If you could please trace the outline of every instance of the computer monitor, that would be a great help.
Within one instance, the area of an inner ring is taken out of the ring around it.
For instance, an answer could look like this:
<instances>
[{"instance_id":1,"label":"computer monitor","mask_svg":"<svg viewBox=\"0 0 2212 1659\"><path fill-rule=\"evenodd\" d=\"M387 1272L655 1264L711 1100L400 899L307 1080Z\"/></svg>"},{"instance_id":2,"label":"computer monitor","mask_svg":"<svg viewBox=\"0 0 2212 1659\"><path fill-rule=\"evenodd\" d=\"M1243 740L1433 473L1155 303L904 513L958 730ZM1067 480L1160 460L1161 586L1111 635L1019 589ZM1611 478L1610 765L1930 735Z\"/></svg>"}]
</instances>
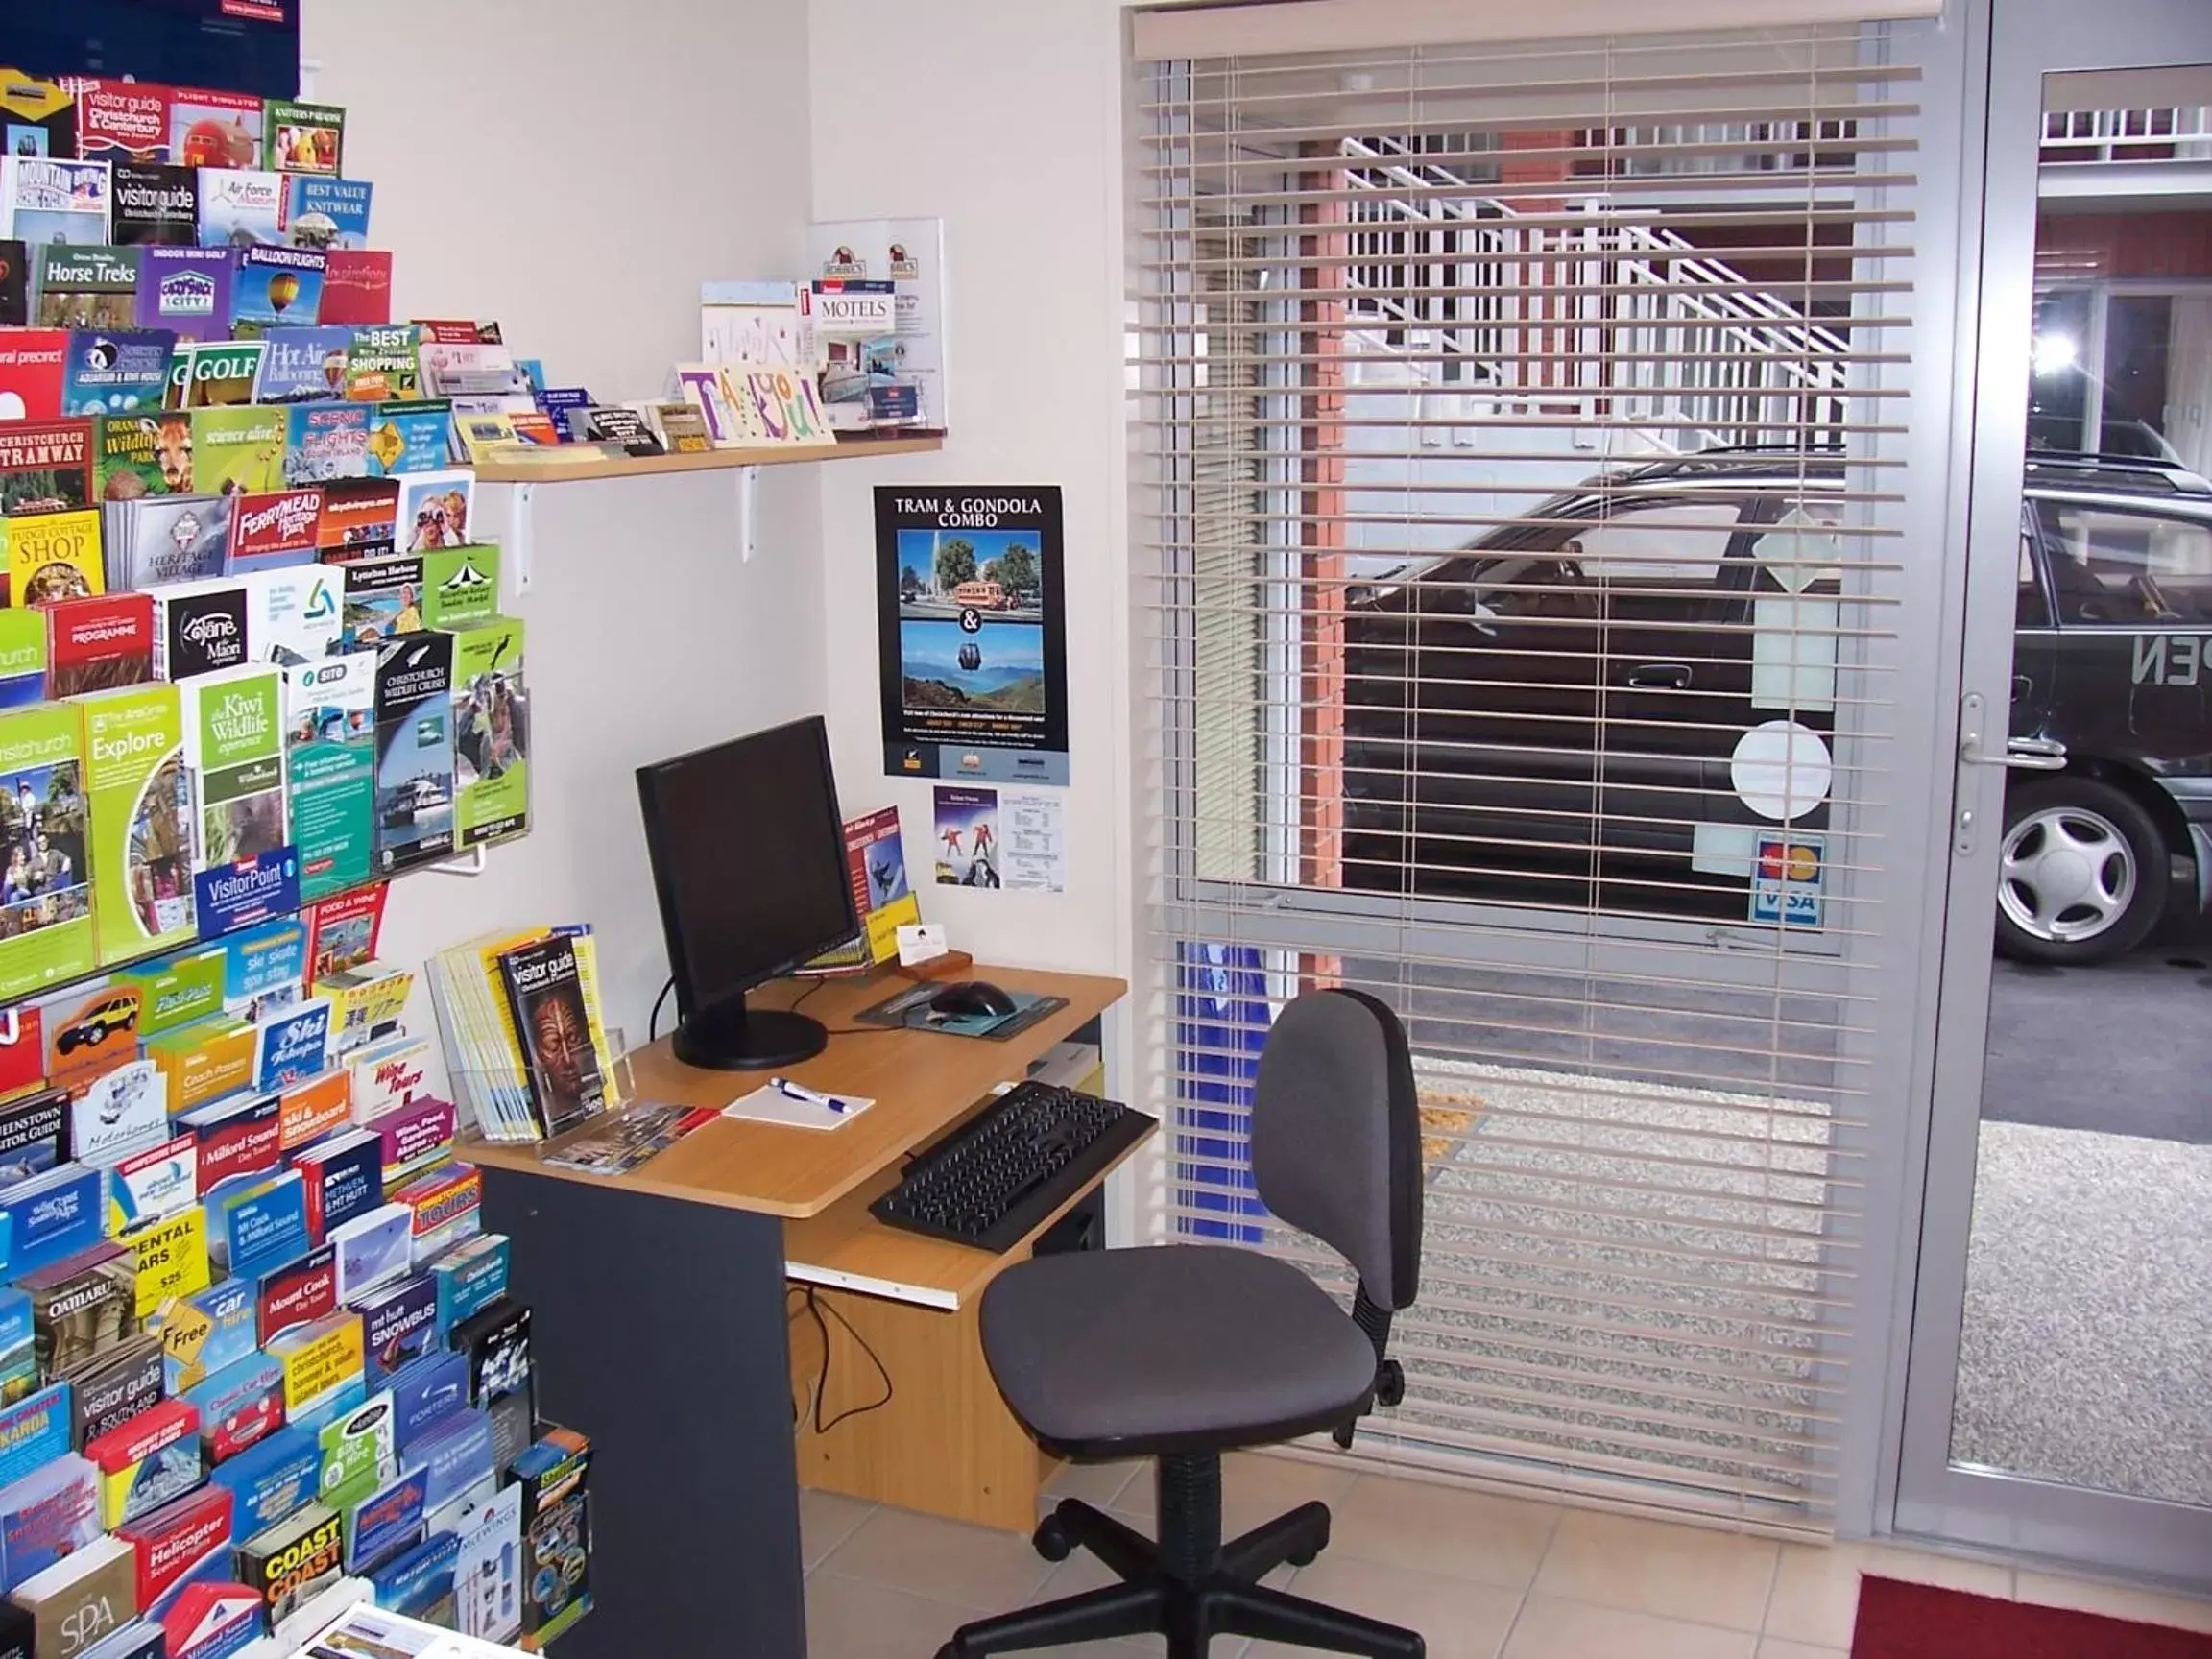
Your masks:
<instances>
[{"instance_id":1,"label":"computer monitor","mask_svg":"<svg viewBox=\"0 0 2212 1659\"><path fill-rule=\"evenodd\" d=\"M827 1045L826 1027L806 1015L746 1007L746 992L852 937L859 926L823 718L810 717L639 768L636 777L678 1007L673 1053L686 1065L726 1070L785 1066L818 1053Z\"/></svg>"}]
</instances>

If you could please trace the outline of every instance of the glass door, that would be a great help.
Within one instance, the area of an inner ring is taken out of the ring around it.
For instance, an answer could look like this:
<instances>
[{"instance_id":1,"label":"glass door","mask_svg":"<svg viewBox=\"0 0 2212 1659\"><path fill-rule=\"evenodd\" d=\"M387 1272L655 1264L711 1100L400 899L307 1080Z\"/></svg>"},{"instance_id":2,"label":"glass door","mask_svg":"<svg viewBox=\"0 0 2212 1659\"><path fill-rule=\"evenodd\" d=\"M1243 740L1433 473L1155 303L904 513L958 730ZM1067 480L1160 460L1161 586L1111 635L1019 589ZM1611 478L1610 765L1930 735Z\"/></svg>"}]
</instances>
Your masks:
<instances>
[{"instance_id":1,"label":"glass door","mask_svg":"<svg viewBox=\"0 0 2212 1659\"><path fill-rule=\"evenodd\" d=\"M2212 1581L2212 8L2199 0L1996 0L1994 7L1958 769L1936 1040L1926 1218L1908 1379L1897 1528L2196 1584Z\"/></svg>"}]
</instances>

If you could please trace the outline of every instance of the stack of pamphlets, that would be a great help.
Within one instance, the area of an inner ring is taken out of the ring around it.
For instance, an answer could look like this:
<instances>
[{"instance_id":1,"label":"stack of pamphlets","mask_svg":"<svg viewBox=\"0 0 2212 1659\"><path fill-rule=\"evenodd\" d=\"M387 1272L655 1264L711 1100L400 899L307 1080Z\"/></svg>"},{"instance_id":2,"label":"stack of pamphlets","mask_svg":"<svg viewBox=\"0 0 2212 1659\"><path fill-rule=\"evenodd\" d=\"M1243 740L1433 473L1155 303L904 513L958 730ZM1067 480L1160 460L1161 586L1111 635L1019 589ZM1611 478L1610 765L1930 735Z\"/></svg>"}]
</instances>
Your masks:
<instances>
[{"instance_id":1,"label":"stack of pamphlets","mask_svg":"<svg viewBox=\"0 0 2212 1659\"><path fill-rule=\"evenodd\" d=\"M541 926L482 935L429 958L428 976L457 1100L488 1141L538 1142L579 1126L617 1102L614 1059L602 1014L594 941L589 926Z\"/></svg>"}]
</instances>

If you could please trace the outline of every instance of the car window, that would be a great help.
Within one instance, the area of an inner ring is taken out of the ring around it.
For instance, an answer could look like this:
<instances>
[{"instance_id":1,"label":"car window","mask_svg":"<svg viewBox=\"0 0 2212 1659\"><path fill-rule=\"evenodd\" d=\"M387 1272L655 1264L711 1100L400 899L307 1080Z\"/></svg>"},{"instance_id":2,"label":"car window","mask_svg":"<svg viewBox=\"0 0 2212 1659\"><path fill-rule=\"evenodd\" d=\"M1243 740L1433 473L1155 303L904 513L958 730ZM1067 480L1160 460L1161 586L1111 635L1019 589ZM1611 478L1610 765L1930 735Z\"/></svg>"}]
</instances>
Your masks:
<instances>
[{"instance_id":1,"label":"car window","mask_svg":"<svg viewBox=\"0 0 2212 1659\"><path fill-rule=\"evenodd\" d=\"M1453 608L1481 620L1529 618L1559 620L1594 619L1598 612L1594 595L1580 572L1565 559L1555 554L1500 558L1481 566L1473 581L1457 590Z\"/></svg>"},{"instance_id":2,"label":"car window","mask_svg":"<svg viewBox=\"0 0 2212 1659\"><path fill-rule=\"evenodd\" d=\"M1579 530L1562 546L1562 552L1577 561L1590 580L1601 584L1714 588L1739 517L1739 507L1733 502L1671 503L1618 510L1603 522Z\"/></svg>"},{"instance_id":3,"label":"car window","mask_svg":"<svg viewBox=\"0 0 2212 1659\"><path fill-rule=\"evenodd\" d=\"M2024 515L2019 548L2015 625L2019 628L2046 628L2050 626L2050 613L2035 565L2032 528Z\"/></svg>"},{"instance_id":4,"label":"car window","mask_svg":"<svg viewBox=\"0 0 2212 1659\"><path fill-rule=\"evenodd\" d=\"M2191 521L2116 508L2050 500L2038 503L2056 613L2061 625L2200 626L2212 623L2212 528Z\"/></svg>"}]
</instances>

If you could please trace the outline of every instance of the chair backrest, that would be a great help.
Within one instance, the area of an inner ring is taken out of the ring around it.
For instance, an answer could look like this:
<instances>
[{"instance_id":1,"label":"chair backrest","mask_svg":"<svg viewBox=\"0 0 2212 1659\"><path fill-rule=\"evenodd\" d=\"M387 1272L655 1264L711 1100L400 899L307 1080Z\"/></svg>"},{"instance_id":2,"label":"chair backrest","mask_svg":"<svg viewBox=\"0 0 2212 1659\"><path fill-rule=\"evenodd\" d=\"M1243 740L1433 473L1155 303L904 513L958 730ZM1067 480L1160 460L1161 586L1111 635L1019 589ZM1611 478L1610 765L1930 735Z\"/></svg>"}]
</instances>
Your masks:
<instances>
[{"instance_id":1,"label":"chair backrest","mask_svg":"<svg viewBox=\"0 0 2212 1659\"><path fill-rule=\"evenodd\" d=\"M1418 1108L1409 1047L1403 1026L1388 1006L1362 993L1334 988L1302 994L1286 1006L1268 1032L1257 1079L1252 1133L1253 1171L1259 1194L1274 1214L1328 1242L1353 1264L1370 1300L1392 1312L1410 1305L1417 1293L1423 1190Z\"/></svg>"}]
</instances>

